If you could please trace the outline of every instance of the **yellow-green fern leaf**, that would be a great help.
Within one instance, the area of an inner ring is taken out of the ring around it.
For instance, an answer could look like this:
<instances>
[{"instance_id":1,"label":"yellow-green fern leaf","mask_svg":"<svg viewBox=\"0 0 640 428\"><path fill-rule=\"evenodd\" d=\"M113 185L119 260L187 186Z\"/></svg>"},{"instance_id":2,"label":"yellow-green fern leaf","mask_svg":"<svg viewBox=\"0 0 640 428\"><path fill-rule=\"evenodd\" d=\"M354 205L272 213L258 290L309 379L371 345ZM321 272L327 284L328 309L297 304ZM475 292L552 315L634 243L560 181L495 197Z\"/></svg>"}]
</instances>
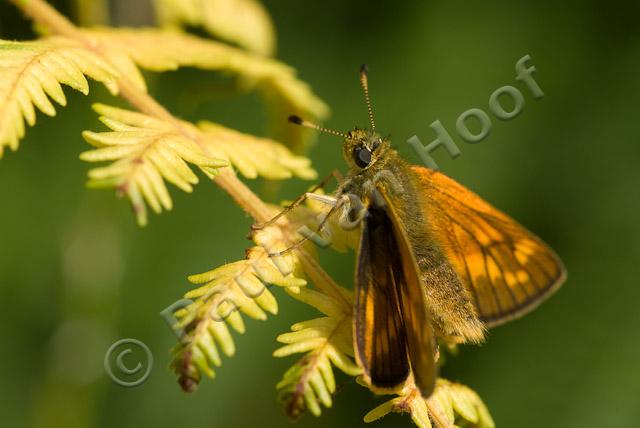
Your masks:
<instances>
[{"instance_id":1,"label":"yellow-green fern leaf","mask_svg":"<svg viewBox=\"0 0 640 428\"><path fill-rule=\"evenodd\" d=\"M208 121L200 121L198 126L207 138L203 139L210 154L219 158L224 159L234 166L247 178L255 178L259 175L269 179L286 179L295 176L305 179L313 179L317 177L316 171L311 168L309 159L301 156L296 156L287 148L281 144L271 139L257 137L239 132Z\"/></svg>"},{"instance_id":2,"label":"yellow-green fern leaf","mask_svg":"<svg viewBox=\"0 0 640 428\"><path fill-rule=\"evenodd\" d=\"M189 277L190 282L200 286L184 295L193 300L191 304L175 313L179 326L185 333L181 342L173 350L174 357L172 367L179 377L179 383L187 392L195 389L203 374L211 378L215 376L214 368L221 365L221 354L232 356L235 352L235 346L228 327L240 333L244 332L245 328L241 313L254 319L265 320L268 313L276 314L278 309L277 302L268 287L275 285L297 292L307 284L305 280L297 276L298 262L295 256L290 254L277 257L269 257L269 251L261 245L248 250L246 259L227 264L207 272ZM281 241L281 235L276 228L268 228L255 234L254 239L258 242L267 242L274 248L281 248L287 244Z\"/></svg>"},{"instance_id":3,"label":"yellow-green fern leaf","mask_svg":"<svg viewBox=\"0 0 640 428\"><path fill-rule=\"evenodd\" d=\"M199 167L208 174L214 174L217 168L227 165L225 161L211 156L192 140L179 133L173 125L143 114L99 104L93 107L101 115L100 120L112 131L104 132L83 131L83 138L97 148L80 154L81 159L90 162L110 161L110 165L89 170L88 186L95 188L116 188L120 194L127 194L140 225L145 225L147 221L147 203L156 213L172 209L172 200L165 184L165 179L186 192L192 192L192 185L198 183L198 179L186 162Z\"/></svg>"},{"instance_id":4,"label":"yellow-green fern leaf","mask_svg":"<svg viewBox=\"0 0 640 428\"><path fill-rule=\"evenodd\" d=\"M404 388L399 396L382 404L371 411L364 418L364 422L372 422L392 412L409 413L414 423L421 428L453 428L459 426L474 428L495 428L495 424L485 405L477 394L466 386L443 379L438 379L436 387L432 395L426 400L421 397L417 389L411 385Z\"/></svg>"},{"instance_id":5,"label":"yellow-green fern leaf","mask_svg":"<svg viewBox=\"0 0 640 428\"><path fill-rule=\"evenodd\" d=\"M302 148L302 144L309 140L312 135L307 129L289 124L286 119L292 113L311 120L320 121L329 115L329 107L312 92L309 86L297 77L294 69L278 61L251 54L225 44L174 31L163 31L155 29L116 29L100 28L92 30L87 30L86 34L97 41L114 55L126 55L143 68L155 71L173 70L179 67L192 67L223 72L237 77L245 90L259 90L267 102L274 134L277 138L296 150Z\"/></svg>"},{"instance_id":6,"label":"yellow-green fern leaf","mask_svg":"<svg viewBox=\"0 0 640 428\"><path fill-rule=\"evenodd\" d=\"M32 127L36 121L36 108L49 116L55 116L56 110L49 97L61 106L66 106L66 98L60 84L69 86L87 95L89 88L85 75L105 84L112 93L117 93L116 79L119 73L100 57L77 42L59 37L53 37L30 42L16 42L0 40L0 158L5 146L17 151L19 140L25 135L25 122Z\"/></svg>"},{"instance_id":7,"label":"yellow-green fern leaf","mask_svg":"<svg viewBox=\"0 0 640 428\"><path fill-rule=\"evenodd\" d=\"M165 179L188 193L199 180L185 162L196 165L212 179L216 174L217 168L233 164L245 177L254 178L259 175L272 179L283 179L295 176L307 179L315 178L316 174L307 158L294 155L287 148L273 140L252 136L209 122L200 123L199 128L187 122L179 122L180 126L189 131L189 137L182 134L175 124L162 121L140 113L103 105L95 105L95 109L102 115L100 119L112 131L104 132L85 131L82 136L97 149L81 153L81 159L91 162L112 161L110 165L89 171L89 186L96 188L115 187L119 192L128 195L140 225L147 223L147 204L157 213L172 209L172 201L164 183Z\"/></svg>"},{"instance_id":8,"label":"yellow-green fern leaf","mask_svg":"<svg viewBox=\"0 0 640 428\"><path fill-rule=\"evenodd\" d=\"M280 399L284 404L288 417L295 418L307 410L316 416L320 416L322 406L332 407L332 396L336 389L333 365L350 375L355 376L362 372L352 359L352 297L348 290L339 288L343 299L336 299L315 290L302 289L288 290L289 294L301 301L316 308L327 316L298 323L291 327L291 332L279 336L277 340L285 345L274 352L274 356L283 357L302 352L306 355L287 371L277 386Z\"/></svg>"},{"instance_id":9,"label":"yellow-green fern leaf","mask_svg":"<svg viewBox=\"0 0 640 428\"><path fill-rule=\"evenodd\" d=\"M261 4L254 0L155 0L154 2L159 20L163 24L171 26L200 26L214 36L237 44L249 50L262 55L272 55L275 49L275 34L272 22L267 12Z\"/></svg>"}]
</instances>

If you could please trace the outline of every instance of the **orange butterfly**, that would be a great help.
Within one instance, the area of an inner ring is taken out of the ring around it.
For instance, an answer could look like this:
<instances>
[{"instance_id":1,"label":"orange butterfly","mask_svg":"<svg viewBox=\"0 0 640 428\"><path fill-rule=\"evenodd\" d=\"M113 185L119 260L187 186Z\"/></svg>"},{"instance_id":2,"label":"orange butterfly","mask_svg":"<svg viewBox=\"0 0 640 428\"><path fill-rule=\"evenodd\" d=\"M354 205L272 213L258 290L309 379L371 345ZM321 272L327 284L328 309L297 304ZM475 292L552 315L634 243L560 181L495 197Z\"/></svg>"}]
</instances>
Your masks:
<instances>
[{"instance_id":1,"label":"orange butterfly","mask_svg":"<svg viewBox=\"0 0 640 428\"><path fill-rule=\"evenodd\" d=\"M368 91L366 67L362 67L360 75L372 128L368 130L355 129L345 134L320 127L294 116L290 117L290 122L344 137L343 154L351 170L341 181L334 198L321 198L333 205L327 219L340 208L347 211L345 217L360 219L362 232L357 257L353 330L355 355L371 388L383 392L395 390L403 385L411 373L423 397L428 397L434 389L437 376L436 357L438 336L450 342L482 343L487 329L523 315L533 309L561 285L567 276L560 259L544 242L510 218L455 181L434 170L408 164L391 148L390 143L376 132ZM353 210L353 196L359 201L359 210Z\"/></svg>"}]
</instances>

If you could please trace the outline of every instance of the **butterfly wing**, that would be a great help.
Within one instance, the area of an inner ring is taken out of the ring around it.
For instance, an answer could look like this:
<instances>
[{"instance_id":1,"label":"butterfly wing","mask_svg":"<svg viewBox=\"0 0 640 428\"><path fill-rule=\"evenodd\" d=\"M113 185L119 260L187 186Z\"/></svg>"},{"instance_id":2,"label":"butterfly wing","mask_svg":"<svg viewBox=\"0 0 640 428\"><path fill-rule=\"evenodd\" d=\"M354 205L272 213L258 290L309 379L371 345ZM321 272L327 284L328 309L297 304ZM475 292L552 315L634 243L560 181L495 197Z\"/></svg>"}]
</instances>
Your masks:
<instances>
[{"instance_id":1,"label":"butterfly wing","mask_svg":"<svg viewBox=\"0 0 640 428\"><path fill-rule=\"evenodd\" d=\"M364 376L370 384L382 392L392 390L403 384L409 374L409 365L406 348L406 339L395 282L402 279L396 256L397 251L389 221L383 211L372 210L363 218L356 273L354 324L354 337L356 357L364 371Z\"/></svg>"},{"instance_id":2,"label":"butterfly wing","mask_svg":"<svg viewBox=\"0 0 640 428\"><path fill-rule=\"evenodd\" d=\"M382 386L379 365L389 372L389 360L401 362L400 367L405 368L407 357L413 373L414 381L424 397L428 397L433 391L437 375L435 360L436 349L434 335L430 322L419 269L405 229L386 190L381 186L377 191L382 202L380 206L370 206L363 221L363 230L359 253L356 280L356 309L354 325L357 357L374 386ZM390 312L390 302L397 307L395 313ZM401 351L403 356L397 355Z\"/></svg>"},{"instance_id":3,"label":"butterfly wing","mask_svg":"<svg viewBox=\"0 0 640 428\"><path fill-rule=\"evenodd\" d=\"M523 315L532 310L560 286L566 278L566 271L559 257L540 239L510 218L455 181L438 172L415 165L412 169L420 192L421 209L429 225L431 234L446 254L463 283L469 291L480 318L489 327L496 326Z\"/></svg>"},{"instance_id":4,"label":"butterfly wing","mask_svg":"<svg viewBox=\"0 0 640 428\"><path fill-rule=\"evenodd\" d=\"M437 348L428 308L426 302L425 292L421 274L409 236L393 200L392 192L388 191L385 185L380 183L376 188L384 200L385 212L392 224L393 237L397 244L396 256L400 265L403 276L403 281L398 281L397 287L407 339L407 351L415 382L423 397L429 397L434 390L437 377L437 368L435 362L435 356Z\"/></svg>"}]
</instances>

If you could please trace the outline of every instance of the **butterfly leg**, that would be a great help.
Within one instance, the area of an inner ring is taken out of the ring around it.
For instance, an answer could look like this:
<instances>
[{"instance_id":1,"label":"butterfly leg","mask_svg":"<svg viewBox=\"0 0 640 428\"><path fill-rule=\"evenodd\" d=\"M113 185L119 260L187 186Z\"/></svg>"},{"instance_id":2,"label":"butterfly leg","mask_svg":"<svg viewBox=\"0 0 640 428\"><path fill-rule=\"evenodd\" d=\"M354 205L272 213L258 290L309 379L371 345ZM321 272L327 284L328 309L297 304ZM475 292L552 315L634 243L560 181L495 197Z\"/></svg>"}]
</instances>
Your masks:
<instances>
[{"instance_id":1,"label":"butterfly leg","mask_svg":"<svg viewBox=\"0 0 640 428\"><path fill-rule=\"evenodd\" d=\"M339 183L343 177L337 170L333 170L308 192L302 194L298 198L272 218L265 222L255 224L251 226L252 230L260 230L275 223L280 218L288 213L298 206L311 196L308 196L311 194L315 194L316 191L325 187L332 178L336 178ZM317 200L323 201L317 198L313 198ZM322 196L321 194L316 196Z\"/></svg>"},{"instance_id":2,"label":"butterfly leg","mask_svg":"<svg viewBox=\"0 0 640 428\"><path fill-rule=\"evenodd\" d=\"M335 206L338 200L336 197L328 195L324 195L311 192L307 192L305 193L306 199L308 199L313 200L329 206Z\"/></svg>"},{"instance_id":3,"label":"butterfly leg","mask_svg":"<svg viewBox=\"0 0 640 428\"><path fill-rule=\"evenodd\" d=\"M281 251L273 253L269 253L269 257L276 257L281 256L299 247L309 240L315 234L319 234L324 228L328 221L338 210L344 206L344 204L349 202L349 198L344 194L342 198L331 198L335 201L332 207L327 213L314 232L312 233L305 234L302 239L299 240L287 248Z\"/></svg>"}]
</instances>

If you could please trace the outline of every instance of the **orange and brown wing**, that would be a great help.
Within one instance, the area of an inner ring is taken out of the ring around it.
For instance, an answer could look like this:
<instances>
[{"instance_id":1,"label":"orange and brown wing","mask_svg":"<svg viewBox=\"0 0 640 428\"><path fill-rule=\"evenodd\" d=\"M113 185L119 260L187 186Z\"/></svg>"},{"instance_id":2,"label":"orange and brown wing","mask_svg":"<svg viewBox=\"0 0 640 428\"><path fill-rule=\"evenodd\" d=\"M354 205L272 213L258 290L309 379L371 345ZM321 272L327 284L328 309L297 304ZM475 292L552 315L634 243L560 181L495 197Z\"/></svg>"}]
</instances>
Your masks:
<instances>
[{"instance_id":1,"label":"orange and brown wing","mask_svg":"<svg viewBox=\"0 0 640 428\"><path fill-rule=\"evenodd\" d=\"M389 392L401 386L405 381L409 373L405 331L396 286L397 281L401 280L401 273L397 258L397 251L395 247L390 223L381 211L369 211L363 220L363 226L358 253L356 271L354 317L354 345L356 357L364 372L365 379L380 392Z\"/></svg>"},{"instance_id":2,"label":"orange and brown wing","mask_svg":"<svg viewBox=\"0 0 640 428\"><path fill-rule=\"evenodd\" d=\"M455 181L438 172L422 167L412 166L421 195L422 210L431 233L447 255L465 286L469 289L480 318L490 327L498 325L523 315L533 309L561 285L566 277L566 271L559 257L540 239L510 218Z\"/></svg>"},{"instance_id":3,"label":"orange and brown wing","mask_svg":"<svg viewBox=\"0 0 640 428\"><path fill-rule=\"evenodd\" d=\"M396 285L404 324L407 343L407 351L413 374L415 384L424 398L429 397L434 390L437 377L437 370L435 359L437 348L429 310L426 301L421 274L409 236L394 204L392 195L382 186L378 185L377 190L382 196L385 202L385 212L392 225L392 236L397 248L390 254L398 259L395 264L400 266L401 278Z\"/></svg>"},{"instance_id":4,"label":"orange and brown wing","mask_svg":"<svg viewBox=\"0 0 640 428\"><path fill-rule=\"evenodd\" d=\"M415 383L425 398L432 393L437 375L435 360L435 341L428 314L417 264L403 227L398 220L392 206L388 204L384 207L369 207L362 223L362 232L358 255L355 291L354 338L356 357L364 371L365 379L380 392L387 392L403 384L408 375L410 365Z\"/></svg>"}]
</instances>

